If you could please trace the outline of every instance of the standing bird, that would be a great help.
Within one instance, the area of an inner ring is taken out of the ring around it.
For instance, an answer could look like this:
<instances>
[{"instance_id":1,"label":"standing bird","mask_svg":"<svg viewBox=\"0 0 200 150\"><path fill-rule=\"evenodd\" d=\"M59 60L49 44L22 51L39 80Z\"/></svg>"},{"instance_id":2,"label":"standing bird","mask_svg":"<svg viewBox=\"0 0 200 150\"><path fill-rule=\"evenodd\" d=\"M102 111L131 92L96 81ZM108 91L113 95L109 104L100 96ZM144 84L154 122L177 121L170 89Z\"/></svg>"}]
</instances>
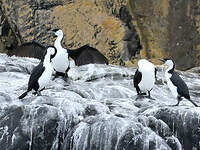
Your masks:
<instances>
[{"instance_id":1,"label":"standing bird","mask_svg":"<svg viewBox=\"0 0 200 150\"><path fill-rule=\"evenodd\" d=\"M55 56L52 60L53 67L56 72L56 76L60 76L64 77L65 80L68 76L68 74L67 74L70 68L69 65L69 58L68 54L67 49L64 49L61 44L61 42L63 38L64 34L63 34L62 30L58 29L54 29L56 30L53 30L54 35L57 36L56 41L55 39L54 45L57 50L57 52Z\"/></svg>"},{"instance_id":2,"label":"standing bird","mask_svg":"<svg viewBox=\"0 0 200 150\"><path fill-rule=\"evenodd\" d=\"M57 38L54 44L54 45L58 50L62 52L62 54L63 54L65 50L68 54L68 56L64 55L60 55L64 58L62 58L63 61L66 60L65 65L66 64L68 63L68 60L65 58L69 56L70 57L75 61L75 65L79 66L89 64L104 64L108 65L108 59L99 51L95 48L91 47L88 45L87 44L80 47L81 48L73 49L66 49L62 48L61 42L63 38L63 31L60 29L54 29L53 32L55 33L53 34L57 36ZM54 69L58 72L64 72L62 71L58 71L61 70L63 69L59 69L60 64L58 60L60 60L60 56L59 55L55 57L55 65L58 66ZM64 65L63 62L62 64ZM69 68L68 69L69 71Z\"/></svg>"},{"instance_id":3,"label":"standing bird","mask_svg":"<svg viewBox=\"0 0 200 150\"><path fill-rule=\"evenodd\" d=\"M174 71L175 67L175 63L171 60L166 58L164 59L158 59L161 61L165 63L168 67L166 71L165 72L165 77L167 81L167 84L172 94L177 98L178 102L176 105L173 106L178 106L183 97L190 101L191 103L197 107L199 106L191 100L190 97L188 87L186 84L179 75L175 72Z\"/></svg>"},{"instance_id":4,"label":"standing bird","mask_svg":"<svg viewBox=\"0 0 200 150\"><path fill-rule=\"evenodd\" d=\"M53 46L48 46L47 49L43 59L32 71L30 78L29 77L28 87L27 91L22 94L19 98L20 99L24 98L32 89L36 91L33 94L41 95L40 91L44 90L45 87L49 82L50 81L53 70L53 68L51 62L52 58L54 58L56 54L57 51L55 47Z\"/></svg>"},{"instance_id":5,"label":"standing bird","mask_svg":"<svg viewBox=\"0 0 200 150\"><path fill-rule=\"evenodd\" d=\"M156 76L157 70L154 65L155 64L153 64L147 60L146 59L142 59L138 61L138 68L135 73L134 78L134 86L136 89L138 95L146 95L148 91L148 96L150 99L151 95L150 97L150 92L152 89L155 83Z\"/></svg>"}]
</instances>

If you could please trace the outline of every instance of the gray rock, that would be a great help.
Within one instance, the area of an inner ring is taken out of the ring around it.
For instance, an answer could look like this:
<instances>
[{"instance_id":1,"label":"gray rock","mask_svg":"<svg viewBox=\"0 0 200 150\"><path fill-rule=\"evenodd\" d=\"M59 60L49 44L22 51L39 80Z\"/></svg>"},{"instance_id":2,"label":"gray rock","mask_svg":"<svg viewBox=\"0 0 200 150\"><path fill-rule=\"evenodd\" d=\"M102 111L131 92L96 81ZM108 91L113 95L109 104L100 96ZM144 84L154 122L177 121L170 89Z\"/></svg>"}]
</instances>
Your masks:
<instances>
[{"instance_id":1,"label":"gray rock","mask_svg":"<svg viewBox=\"0 0 200 150\"><path fill-rule=\"evenodd\" d=\"M2 150L10 149L11 150L25 150L29 149L36 150L40 149L43 150L47 149L58 150L97 150L101 149L108 150L133 150L131 149L139 150L143 149L150 150L164 149L168 150L195 149L200 149L199 141L200 141L199 123L200 117L200 108L194 108L192 104L185 100L181 101L180 106L176 107L168 106L176 103L176 99L171 94L165 84L156 84L151 94L154 99L149 99L146 97L138 97L136 91L133 87L133 76L136 69L116 66L112 65L85 65L80 67L72 66L70 67L68 84L61 77L51 81L44 91L42 91L42 96L36 96L29 93L21 102L17 97L26 90L28 80L30 73L34 66L38 64L39 60L27 58L10 57L0 54L0 66L5 69L0 72L0 103L0 145ZM200 100L198 87L200 87L200 79L197 74L193 73L179 72L188 85L191 93L191 98L200 106ZM162 69L158 70L158 79L161 80L163 76ZM12 70L7 67L18 68Z\"/></svg>"}]
</instances>

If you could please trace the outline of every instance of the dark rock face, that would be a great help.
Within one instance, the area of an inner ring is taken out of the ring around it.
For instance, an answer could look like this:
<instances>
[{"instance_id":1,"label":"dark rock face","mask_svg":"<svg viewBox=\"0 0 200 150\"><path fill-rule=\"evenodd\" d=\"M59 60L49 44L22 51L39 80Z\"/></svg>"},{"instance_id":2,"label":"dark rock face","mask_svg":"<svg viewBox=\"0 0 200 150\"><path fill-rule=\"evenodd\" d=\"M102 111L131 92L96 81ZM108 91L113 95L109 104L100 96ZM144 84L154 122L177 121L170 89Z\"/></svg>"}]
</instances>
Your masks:
<instances>
[{"instance_id":1,"label":"dark rock face","mask_svg":"<svg viewBox=\"0 0 200 150\"><path fill-rule=\"evenodd\" d=\"M137 26L136 28L138 32L140 32L141 37L140 38L144 48L146 57L155 61L156 62L155 58L166 57L171 57L176 63L178 69L185 70L198 66L200 63L199 59L200 53L200 32L199 15L200 5L199 0L146 0L129 0L130 7L131 13Z\"/></svg>"},{"instance_id":2,"label":"dark rock face","mask_svg":"<svg viewBox=\"0 0 200 150\"><path fill-rule=\"evenodd\" d=\"M189 102L185 100L180 102L180 106L176 107L168 106L176 103L176 99L174 99L168 89L161 79L163 77L162 68L158 68L158 82L151 92L151 96L155 99L149 99L145 97L138 98L136 91L133 87L133 76L136 70L135 68L129 68L110 65L97 65L91 64L78 67L72 66L68 73L69 77L68 83L61 78L57 78L49 83L49 86L42 92L43 96L35 96L30 93L21 101L17 99L19 95L25 91L30 73L34 66L38 64L39 60L31 58L25 58L9 57L5 55L0 55L0 131L0 146L2 150L25 150L29 149L36 150L44 150L48 149L57 150L97 150L101 149L106 150L139 150L143 149L148 150L156 150L160 149L171 150L179 150L200 149L200 134L199 130L200 126L200 108L194 106ZM199 74L179 72L188 85L192 99L200 106L199 88L200 86L200 79Z\"/></svg>"},{"instance_id":3,"label":"dark rock face","mask_svg":"<svg viewBox=\"0 0 200 150\"><path fill-rule=\"evenodd\" d=\"M168 123L169 128L173 129L173 133L177 133L175 134L182 140L180 141L184 148L185 149L193 149L193 147L197 147L199 150L200 146L199 144L200 138L200 122L198 118L200 114L193 111L195 110L186 108L180 111L182 112L180 114L179 112L180 110L177 108L161 108L160 110L156 112L154 116L158 119L160 119Z\"/></svg>"},{"instance_id":4,"label":"dark rock face","mask_svg":"<svg viewBox=\"0 0 200 150\"><path fill-rule=\"evenodd\" d=\"M125 6L120 8L119 15L120 20L123 22L126 30L123 40L124 44L124 52L122 56L122 60L124 61L131 60L132 57L136 56L136 54L140 54L140 50L142 49L142 45L141 45L139 37L135 29L135 28L132 23L133 19L127 7L126 8Z\"/></svg>"},{"instance_id":5,"label":"dark rock face","mask_svg":"<svg viewBox=\"0 0 200 150\"><path fill-rule=\"evenodd\" d=\"M31 148L32 149L50 149L55 138L57 134L57 128L56 130L58 123L57 112L55 108L50 108L47 106L35 106L35 108L26 107L20 106L22 107L12 106L7 108L6 109L5 111L1 113L1 119L0 123L1 129L1 135L2 141L1 139L0 144L2 149L11 149L13 150L18 149L23 150ZM50 114L51 112L52 117L51 119Z\"/></svg>"},{"instance_id":6,"label":"dark rock face","mask_svg":"<svg viewBox=\"0 0 200 150\"><path fill-rule=\"evenodd\" d=\"M33 40L37 41L41 43L45 43L46 39L52 40L52 38L47 34L50 29L53 22L53 21L50 15L50 9L56 6L64 4L62 0L51 1L53 0L45 1L35 1L29 0L25 2L20 0L17 4L13 1L7 1L9 2L2 1L1 9L9 21L9 23L16 36L21 42L21 43L33 41ZM44 13L44 15L41 14Z\"/></svg>"},{"instance_id":7,"label":"dark rock face","mask_svg":"<svg viewBox=\"0 0 200 150\"><path fill-rule=\"evenodd\" d=\"M199 55L197 48L198 45L200 40L200 36L198 30L197 31L196 18L195 20L196 15L198 15L200 7L197 2L188 0L180 1L176 1L171 0L170 2L169 13L169 23L168 27L169 33L169 46L168 48L172 58L175 60L178 68L184 68L185 70L193 67L197 65L198 60L197 56ZM187 10L189 6L190 10Z\"/></svg>"},{"instance_id":8,"label":"dark rock face","mask_svg":"<svg viewBox=\"0 0 200 150\"><path fill-rule=\"evenodd\" d=\"M16 37L14 33L11 28L7 18L6 17L3 13L0 7L0 52L5 52L5 49L7 49L7 50L13 47L13 46L18 44L17 38ZM1 3L0 1L0 5L2 5Z\"/></svg>"}]
</instances>

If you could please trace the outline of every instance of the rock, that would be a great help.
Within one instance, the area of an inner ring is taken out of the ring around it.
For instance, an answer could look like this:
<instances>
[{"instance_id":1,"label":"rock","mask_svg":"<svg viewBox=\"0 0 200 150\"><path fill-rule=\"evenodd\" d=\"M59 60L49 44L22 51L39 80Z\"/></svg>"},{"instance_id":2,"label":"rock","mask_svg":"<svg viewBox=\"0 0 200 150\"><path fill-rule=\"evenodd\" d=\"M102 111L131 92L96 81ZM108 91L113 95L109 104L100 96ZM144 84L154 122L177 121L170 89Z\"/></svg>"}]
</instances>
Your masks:
<instances>
[{"instance_id":1,"label":"rock","mask_svg":"<svg viewBox=\"0 0 200 150\"><path fill-rule=\"evenodd\" d=\"M196 73L200 73L200 67L196 67L192 68L186 71Z\"/></svg>"},{"instance_id":2,"label":"rock","mask_svg":"<svg viewBox=\"0 0 200 150\"><path fill-rule=\"evenodd\" d=\"M88 116L92 115L96 115L104 113L109 113L109 108L108 107L104 107L106 106L100 103L93 103L95 102L92 103L87 105L87 107L85 109L85 115L89 115Z\"/></svg>"},{"instance_id":3,"label":"rock","mask_svg":"<svg viewBox=\"0 0 200 150\"><path fill-rule=\"evenodd\" d=\"M138 97L136 91L133 86L133 76L136 70L136 67L123 67L112 65L93 64L81 66L71 66L68 84L61 78L51 81L44 91L42 96L34 96L31 92L21 101L17 97L26 90L29 76L32 69L39 63L39 59L16 57L15 56L9 57L4 54L0 54L0 68L5 68L0 73L0 103L0 145L2 150L10 149L13 150L22 149L43 150L47 149L58 150L75 149L88 150L97 150L102 149L111 150L115 149L120 150L144 149L151 150L163 149L170 150L175 149L179 150L184 149L200 149L200 134L199 130L200 108L194 106L186 100L181 101L179 106L175 107L169 106L176 103L176 99L172 96L166 84L156 84L152 90L150 95L155 99L149 99L146 97ZM200 78L198 74L178 71L188 85L191 94L191 98L200 106L200 93L199 89L200 85ZM163 75L162 68L158 67L158 79L162 79Z\"/></svg>"},{"instance_id":4,"label":"rock","mask_svg":"<svg viewBox=\"0 0 200 150\"><path fill-rule=\"evenodd\" d=\"M14 46L17 45L18 41L16 40L18 40L15 35L15 34L12 30L9 23L7 18L6 17L3 13L0 7L0 50L1 54L3 52L7 52L6 50L10 49ZM2 6L2 4L0 1L0 5Z\"/></svg>"},{"instance_id":5,"label":"rock","mask_svg":"<svg viewBox=\"0 0 200 150\"><path fill-rule=\"evenodd\" d=\"M156 59L162 57L169 57L173 58L176 63L178 69L186 70L193 67L198 66L200 63L199 58L200 46L200 35L199 28L200 30L199 17L199 9L200 5L198 0L197 1L183 0L185 1L167 0L129 0L130 7L131 13L134 19L135 28L140 35L141 42L145 50L142 52L143 57L147 57L153 61L158 63Z\"/></svg>"},{"instance_id":6,"label":"rock","mask_svg":"<svg viewBox=\"0 0 200 150\"><path fill-rule=\"evenodd\" d=\"M200 27L199 20L199 0L195 1L185 0L186 1L165 0L162 1L158 0L109 0L111 1L101 0L97 1L89 0L85 1L79 0L74 1L70 0L58 0L54 1L50 0L45 1L41 0L35 1L31 0L25 1L19 0L17 4L12 1L1 0L0 18L0 34L0 48L1 52L6 52L9 50L13 50L17 45L20 46L25 43L35 41L40 43L46 46L53 43L54 39L49 32L53 29L58 27L62 28L65 34L65 38L63 43L64 47L74 49L87 44L97 49L106 56L111 64L116 64L124 66L134 66L137 62L138 58L145 58L149 59L155 63L160 64L156 59L163 57L171 57L176 63L178 69L186 70L200 65L199 57L200 45L199 43L200 39L199 31Z\"/></svg>"},{"instance_id":7,"label":"rock","mask_svg":"<svg viewBox=\"0 0 200 150\"><path fill-rule=\"evenodd\" d=\"M191 108L182 108L184 109L179 108L175 108L171 107L173 108L161 108L160 110L156 111L154 116L158 119L160 119L164 121L169 127L169 128L173 130L173 133L176 133L178 138L179 138L181 144L183 145L184 149L193 149L193 147L197 147L200 148L200 144L199 143L200 139L199 122L200 116L199 109Z\"/></svg>"},{"instance_id":8,"label":"rock","mask_svg":"<svg viewBox=\"0 0 200 150\"><path fill-rule=\"evenodd\" d=\"M119 1L115 0L109 1L104 0L98 1L89 0L85 1L79 0L75 1L67 0L58 0L54 1L50 0L46 1L37 1L29 0L25 2L21 0L17 3L10 1L3 0L2 2L1 9L3 13L8 21L9 28L14 34L15 41L10 41L12 46L9 49L5 47L2 51L16 49L16 45L20 46L25 43L35 41L44 45L45 46L53 44L54 39L50 33L51 30L58 27L64 31L65 37L63 45L67 48L77 48L87 44L97 49L107 57L112 64L117 64L131 60L136 53L139 53L142 47L140 43L140 40L134 26L131 24L132 18L129 13L126 0ZM124 38L129 34L129 38ZM6 38L9 36L6 33Z\"/></svg>"}]
</instances>

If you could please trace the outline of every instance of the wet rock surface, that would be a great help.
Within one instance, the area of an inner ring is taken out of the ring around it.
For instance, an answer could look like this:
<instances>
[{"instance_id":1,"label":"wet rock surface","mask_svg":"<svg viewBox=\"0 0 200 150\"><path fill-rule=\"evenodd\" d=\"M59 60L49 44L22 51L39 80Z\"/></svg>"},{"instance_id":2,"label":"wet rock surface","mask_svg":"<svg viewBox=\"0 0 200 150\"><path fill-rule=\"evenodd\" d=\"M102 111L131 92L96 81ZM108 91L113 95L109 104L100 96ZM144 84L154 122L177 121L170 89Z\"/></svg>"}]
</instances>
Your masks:
<instances>
[{"instance_id":1,"label":"wet rock surface","mask_svg":"<svg viewBox=\"0 0 200 150\"><path fill-rule=\"evenodd\" d=\"M48 87L42 92L42 96L35 96L30 93L21 102L17 97L26 90L31 70L40 62L37 59L10 57L1 54L0 57L0 118L0 145L2 150L10 149L11 150L25 150L29 149L36 150L40 149L43 150L49 149L56 150L75 150L79 149L86 150L97 150L101 149L106 150L130 150L134 149L139 150L143 149L148 150L166 149L164 150L200 149L200 134L199 130L200 126L200 108L194 107L191 103L186 100L180 101L180 106L176 107L170 106L176 103L176 99L171 94L167 87L162 80L163 75L162 68L158 68L158 81L151 94L154 99L149 99L145 97L138 97L136 91L133 87L133 76L136 70L135 68L122 67L111 65L86 65L78 67L72 65L69 71L69 78L67 83L61 77L51 81ZM183 72L179 72L181 76L189 86L191 98L200 106L200 79L199 74Z\"/></svg>"}]
</instances>

